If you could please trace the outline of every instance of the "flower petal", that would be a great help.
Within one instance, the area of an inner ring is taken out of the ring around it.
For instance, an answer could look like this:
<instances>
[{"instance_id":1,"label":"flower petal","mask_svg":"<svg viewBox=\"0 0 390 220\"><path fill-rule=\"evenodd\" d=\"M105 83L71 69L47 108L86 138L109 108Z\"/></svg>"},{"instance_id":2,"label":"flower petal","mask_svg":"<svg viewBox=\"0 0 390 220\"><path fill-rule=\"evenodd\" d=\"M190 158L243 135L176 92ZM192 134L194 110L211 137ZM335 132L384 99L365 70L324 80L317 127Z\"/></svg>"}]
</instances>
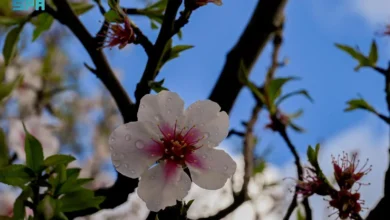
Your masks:
<instances>
[{"instance_id":1,"label":"flower petal","mask_svg":"<svg viewBox=\"0 0 390 220\"><path fill-rule=\"evenodd\" d=\"M184 108L184 102L177 93L166 91L162 91L156 95L152 95L148 94L143 97L140 102L140 107L138 111L137 118L138 116L138 121L146 121L154 123L160 123L165 122L172 126L175 122L175 120L183 116Z\"/></svg>"},{"instance_id":2,"label":"flower petal","mask_svg":"<svg viewBox=\"0 0 390 220\"><path fill-rule=\"evenodd\" d=\"M158 140L159 138L152 124L147 122L131 122L120 126L112 132L109 139L109 143L111 152L111 157L116 170L122 174L131 178L138 178L142 173L159 159L160 159L163 153L163 149L155 142L152 140Z\"/></svg>"},{"instance_id":3,"label":"flower petal","mask_svg":"<svg viewBox=\"0 0 390 220\"><path fill-rule=\"evenodd\" d=\"M190 106L184 113L185 117L185 126L190 128L196 124L196 129L202 133L204 138L197 144L211 147L215 147L227 137L229 129L229 117L226 112L220 112L220 106L216 103L209 100L205 100L196 102Z\"/></svg>"},{"instance_id":4,"label":"flower petal","mask_svg":"<svg viewBox=\"0 0 390 220\"><path fill-rule=\"evenodd\" d=\"M214 190L218 189L224 186L228 178L232 177L236 170L237 165L234 161L225 151L217 149L205 147L202 147L186 157L185 160L191 174L192 181L199 186L205 189Z\"/></svg>"},{"instance_id":5,"label":"flower petal","mask_svg":"<svg viewBox=\"0 0 390 220\"><path fill-rule=\"evenodd\" d=\"M187 195L189 190L191 186L191 181L189 177L183 170L183 169L176 164L170 161L166 162L162 162L148 170L143 174L142 174L137 191L139 196L146 204L149 210L156 212L168 206L176 205L176 200L181 200Z\"/></svg>"}]
</instances>

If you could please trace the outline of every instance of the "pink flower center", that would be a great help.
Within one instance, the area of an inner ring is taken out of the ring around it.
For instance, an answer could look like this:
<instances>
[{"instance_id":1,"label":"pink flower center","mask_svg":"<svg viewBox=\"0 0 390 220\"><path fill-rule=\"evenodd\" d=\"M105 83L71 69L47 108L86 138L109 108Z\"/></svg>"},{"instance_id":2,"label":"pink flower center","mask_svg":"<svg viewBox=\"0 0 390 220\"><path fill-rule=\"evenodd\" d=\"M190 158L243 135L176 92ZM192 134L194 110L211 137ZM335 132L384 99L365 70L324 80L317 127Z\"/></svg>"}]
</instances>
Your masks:
<instances>
[{"instance_id":1,"label":"pink flower center","mask_svg":"<svg viewBox=\"0 0 390 220\"><path fill-rule=\"evenodd\" d=\"M168 160L173 162L179 165L184 165L185 161L192 162L197 162L193 160L192 153L203 146L195 146L198 142L204 138L200 131L195 127L197 126L192 126L188 131L184 132L185 128L179 131L177 128L177 120L173 128L167 124L161 125L163 126L157 125L162 135L159 141L154 140L154 142L158 144L163 150L163 155L161 160Z\"/></svg>"}]
</instances>

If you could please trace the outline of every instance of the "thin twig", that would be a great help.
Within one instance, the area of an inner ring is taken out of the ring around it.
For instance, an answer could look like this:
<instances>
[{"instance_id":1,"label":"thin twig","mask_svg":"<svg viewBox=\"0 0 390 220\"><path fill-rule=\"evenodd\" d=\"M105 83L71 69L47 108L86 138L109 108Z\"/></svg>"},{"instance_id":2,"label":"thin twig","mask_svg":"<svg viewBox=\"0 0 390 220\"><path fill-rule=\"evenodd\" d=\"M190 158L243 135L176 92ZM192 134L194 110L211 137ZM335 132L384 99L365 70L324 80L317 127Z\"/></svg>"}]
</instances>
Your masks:
<instances>
[{"instance_id":1,"label":"thin twig","mask_svg":"<svg viewBox=\"0 0 390 220\"><path fill-rule=\"evenodd\" d=\"M255 138L253 132L254 127L258 119L258 116L263 106L262 104L257 103L253 109L250 118L249 123L248 121L244 139L244 146L243 150L244 160L244 170L243 185L241 189L238 193L234 193L233 198L233 203L224 209L220 210L214 215L209 217L198 219L201 220L219 220L225 217L229 214L235 210L240 206L246 201L250 200L248 193L248 185L251 178L253 174L253 157L254 159L253 153L255 146Z\"/></svg>"},{"instance_id":2,"label":"thin twig","mask_svg":"<svg viewBox=\"0 0 390 220\"><path fill-rule=\"evenodd\" d=\"M159 65L164 54L166 46L168 42L171 38L174 27L175 19L180 6L183 0L169 0L166 8L165 13L159 34L153 48L153 53L149 55L147 63L144 71L140 81L137 85L136 92L135 90L136 106L138 107L140 101L143 96L150 93L151 89L148 83L155 78L159 70Z\"/></svg>"}]
</instances>

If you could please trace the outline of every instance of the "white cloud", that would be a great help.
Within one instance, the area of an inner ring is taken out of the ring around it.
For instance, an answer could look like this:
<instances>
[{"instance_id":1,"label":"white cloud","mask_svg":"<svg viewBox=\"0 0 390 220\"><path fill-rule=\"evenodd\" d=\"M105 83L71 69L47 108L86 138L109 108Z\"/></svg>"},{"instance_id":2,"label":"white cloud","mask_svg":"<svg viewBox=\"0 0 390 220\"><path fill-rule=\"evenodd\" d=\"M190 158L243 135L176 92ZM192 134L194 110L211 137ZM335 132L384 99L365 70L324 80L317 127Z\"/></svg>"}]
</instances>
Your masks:
<instances>
[{"instance_id":1,"label":"white cloud","mask_svg":"<svg viewBox=\"0 0 390 220\"><path fill-rule=\"evenodd\" d=\"M365 200L365 205L362 207L373 208L381 197L383 192L384 180L384 176L388 162L388 152L389 140L388 129L384 132L385 129L378 129L378 123L384 124L383 122L375 118L375 122L372 120L367 120L355 126L350 128L327 140L321 147L319 163L326 176L331 180L333 170L331 160L331 155L341 155L343 151L348 152L352 152L357 151L359 154L359 159L363 162L368 158L370 163L373 167L372 171L366 176L362 180L363 183L369 183L372 185L366 186L362 186L359 191L361 194L361 199ZM333 209L327 209L328 203L318 196L312 196L310 200L313 211L314 219L319 220L323 219L326 220L328 215L333 212ZM287 164L283 172L288 176L294 175L296 172L292 162ZM302 161L307 161L306 156L302 155ZM367 215L367 211L361 214L363 216Z\"/></svg>"},{"instance_id":2,"label":"white cloud","mask_svg":"<svg viewBox=\"0 0 390 220\"><path fill-rule=\"evenodd\" d=\"M390 21L390 1L386 0L349 0L348 3L353 10L355 12L362 16L370 23L376 25L379 23L382 24Z\"/></svg>"}]
</instances>

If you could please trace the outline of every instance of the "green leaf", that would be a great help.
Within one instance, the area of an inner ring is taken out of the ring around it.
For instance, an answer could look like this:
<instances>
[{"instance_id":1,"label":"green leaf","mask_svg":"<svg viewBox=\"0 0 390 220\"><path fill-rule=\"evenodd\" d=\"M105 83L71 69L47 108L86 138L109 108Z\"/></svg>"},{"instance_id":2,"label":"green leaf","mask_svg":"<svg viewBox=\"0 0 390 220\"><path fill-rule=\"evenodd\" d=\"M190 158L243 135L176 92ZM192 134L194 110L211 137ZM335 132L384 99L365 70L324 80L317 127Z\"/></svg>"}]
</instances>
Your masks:
<instances>
[{"instance_id":1,"label":"green leaf","mask_svg":"<svg viewBox=\"0 0 390 220\"><path fill-rule=\"evenodd\" d=\"M316 144L315 148L313 148L309 145L307 152L307 156L310 163L315 169L320 171L321 170L319 166L318 160L318 156L320 148L320 144Z\"/></svg>"},{"instance_id":2,"label":"green leaf","mask_svg":"<svg viewBox=\"0 0 390 220\"><path fill-rule=\"evenodd\" d=\"M65 212L71 212L85 209L90 208L99 208L99 204L103 202L105 198L103 197L95 197L93 191L85 189L84 189L82 190L81 190L66 194L59 199L58 201L60 205L60 211Z\"/></svg>"},{"instance_id":3,"label":"green leaf","mask_svg":"<svg viewBox=\"0 0 390 220\"><path fill-rule=\"evenodd\" d=\"M168 0L162 0L158 1L145 8L146 9L160 10L164 10L166 7Z\"/></svg>"},{"instance_id":4,"label":"green leaf","mask_svg":"<svg viewBox=\"0 0 390 220\"><path fill-rule=\"evenodd\" d=\"M23 27L25 25L20 25L14 28L7 34L3 48L3 53L5 66L8 66L11 61L15 56L17 48L17 44L19 40L20 36L21 31L22 33Z\"/></svg>"},{"instance_id":5,"label":"green leaf","mask_svg":"<svg viewBox=\"0 0 390 220\"><path fill-rule=\"evenodd\" d=\"M18 164L14 164L16 165L10 165L6 167L0 168L0 182L13 186L17 186L23 188L24 188L25 184L26 184L34 179L34 172L29 168L24 165Z\"/></svg>"},{"instance_id":6,"label":"green leaf","mask_svg":"<svg viewBox=\"0 0 390 220\"><path fill-rule=\"evenodd\" d=\"M56 200L49 195L46 195L43 200L40 201L37 208L38 208L39 213L42 213L44 217L44 219L48 220L53 219L53 218L56 214L57 204Z\"/></svg>"},{"instance_id":7,"label":"green leaf","mask_svg":"<svg viewBox=\"0 0 390 220\"><path fill-rule=\"evenodd\" d=\"M78 16L87 12L93 8L95 6L92 4L90 4L86 2L72 2L70 3L69 3L71 7L77 16Z\"/></svg>"},{"instance_id":8,"label":"green leaf","mask_svg":"<svg viewBox=\"0 0 390 220\"><path fill-rule=\"evenodd\" d=\"M371 46L369 55L368 60L370 61L371 65L375 66L378 60L378 54L377 45L375 40L373 40Z\"/></svg>"},{"instance_id":9,"label":"green leaf","mask_svg":"<svg viewBox=\"0 0 390 220\"><path fill-rule=\"evenodd\" d=\"M306 220L305 216L302 214L300 206L298 206L297 209L297 220Z\"/></svg>"},{"instance_id":10,"label":"green leaf","mask_svg":"<svg viewBox=\"0 0 390 220\"><path fill-rule=\"evenodd\" d=\"M309 101L314 102L314 101L307 91L308 90L301 89L303 90L299 90L297 91L291 92L282 96L275 102L275 106L279 106L282 102L288 98L289 98L296 95L302 95L308 99Z\"/></svg>"},{"instance_id":11,"label":"green leaf","mask_svg":"<svg viewBox=\"0 0 390 220\"><path fill-rule=\"evenodd\" d=\"M305 132L305 129L301 127L290 121L288 125L295 131L300 133Z\"/></svg>"},{"instance_id":12,"label":"green leaf","mask_svg":"<svg viewBox=\"0 0 390 220\"><path fill-rule=\"evenodd\" d=\"M8 165L9 159L9 153L7 145L5 138L5 134L2 128L0 128L0 168L4 167L4 166Z\"/></svg>"},{"instance_id":13,"label":"green leaf","mask_svg":"<svg viewBox=\"0 0 390 220\"><path fill-rule=\"evenodd\" d=\"M23 124L24 130L26 134L25 143L26 161L26 165L33 170L38 174L41 170L43 167L44 156L42 147L40 142L33 136L28 132L24 124L23 122Z\"/></svg>"},{"instance_id":14,"label":"green leaf","mask_svg":"<svg viewBox=\"0 0 390 220\"><path fill-rule=\"evenodd\" d=\"M62 164L66 165L75 160L76 160L73 156L67 155L54 155L50 156L44 160L44 165L48 167L49 166L56 166L60 164Z\"/></svg>"},{"instance_id":15,"label":"green leaf","mask_svg":"<svg viewBox=\"0 0 390 220\"><path fill-rule=\"evenodd\" d=\"M11 82L2 84L0 84L0 101L2 101L10 95L15 87L17 87L23 79L23 77L24 76L20 75L18 77Z\"/></svg>"},{"instance_id":16,"label":"green leaf","mask_svg":"<svg viewBox=\"0 0 390 220\"><path fill-rule=\"evenodd\" d=\"M159 28L155 22L151 21L151 29L158 29Z\"/></svg>"},{"instance_id":17,"label":"green leaf","mask_svg":"<svg viewBox=\"0 0 390 220\"><path fill-rule=\"evenodd\" d=\"M263 160L262 160L254 167L253 172L253 176L255 176L257 174L261 174L265 169L267 165L265 161Z\"/></svg>"},{"instance_id":18,"label":"green leaf","mask_svg":"<svg viewBox=\"0 0 390 220\"><path fill-rule=\"evenodd\" d=\"M119 8L119 4L120 4L119 0L108 0L108 4L111 9L117 10Z\"/></svg>"},{"instance_id":19,"label":"green leaf","mask_svg":"<svg viewBox=\"0 0 390 220\"><path fill-rule=\"evenodd\" d=\"M168 90L169 91L168 89L162 86L164 82L164 79L160 80L162 81L153 82L155 81L150 81L148 82L148 86L154 91L157 93L158 93L164 90Z\"/></svg>"},{"instance_id":20,"label":"green leaf","mask_svg":"<svg viewBox=\"0 0 390 220\"><path fill-rule=\"evenodd\" d=\"M358 109L363 109L374 113L377 114L377 112L371 105L367 103L364 99L360 98L361 99L353 99L347 102L348 106L344 111L352 111Z\"/></svg>"},{"instance_id":21,"label":"green leaf","mask_svg":"<svg viewBox=\"0 0 390 220\"><path fill-rule=\"evenodd\" d=\"M79 175L81 171L81 169L79 168L70 168L66 170L66 174L68 179L73 178L77 179L77 178Z\"/></svg>"},{"instance_id":22,"label":"green leaf","mask_svg":"<svg viewBox=\"0 0 390 220\"><path fill-rule=\"evenodd\" d=\"M299 109L298 111L292 114L290 114L286 115L290 118L288 119L295 119L300 117L301 115L302 117L303 111L304 113L303 109Z\"/></svg>"},{"instance_id":23,"label":"green leaf","mask_svg":"<svg viewBox=\"0 0 390 220\"><path fill-rule=\"evenodd\" d=\"M164 64L170 60L171 60L180 56L180 53L186 50L193 48L195 46L189 45L178 45L173 47L169 50L167 52L163 59L162 64Z\"/></svg>"},{"instance_id":24,"label":"green leaf","mask_svg":"<svg viewBox=\"0 0 390 220\"><path fill-rule=\"evenodd\" d=\"M106 21L111 22L116 22L120 23L123 22L123 19L121 15L117 12L113 10L110 10L104 14L104 16L106 20Z\"/></svg>"},{"instance_id":25,"label":"green leaf","mask_svg":"<svg viewBox=\"0 0 390 220\"><path fill-rule=\"evenodd\" d=\"M187 204L186 202L187 211L193 203L194 201L194 199L190 200Z\"/></svg>"},{"instance_id":26,"label":"green leaf","mask_svg":"<svg viewBox=\"0 0 390 220\"><path fill-rule=\"evenodd\" d=\"M24 191L22 191L15 201L13 211L13 218L14 220L18 220L25 219L26 212L25 211L25 200L26 202L28 198L32 196L32 193L31 188L27 187Z\"/></svg>"},{"instance_id":27,"label":"green leaf","mask_svg":"<svg viewBox=\"0 0 390 220\"><path fill-rule=\"evenodd\" d=\"M6 26L10 26L18 24L20 24L24 19L9 17L4 16L0 16L0 25Z\"/></svg>"},{"instance_id":28,"label":"green leaf","mask_svg":"<svg viewBox=\"0 0 390 220\"><path fill-rule=\"evenodd\" d=\"M240 66L238 75L238 79L240 82L241 83L249 88L254 96L259 100L264 103L265 103L265 98L262 92L257 88L255 84L250 81L248 77L249 73L249 72L242 59L240 62Z\"/></svg>"},{"instance_id":29,"label":"green leaf","mask_svg":"<svg viewBox=\"0 0 390 220\"><path fill-rule=\"evenodd\" d=\"M33 37L32 41L34 42L42 33L50 29L50 28L53 23L54 19L50 14L46 13L42 13L37 17L38 21L35 28L33 32Z\"/></svg>"},{"instance_id":30,"label":"green leaf","mask_svg":"<svg viewBox=\"0 0 390 220\"><path fill-rule=\"evenodd\" d=\"M155 220L159 220L158 213L157 213L155 217Z\"/></svg>"},{"instance_id":31,"label":"green leaf","mask_svg":"<svg viewBox=\"0 0 390 220\"><path fill-rule=\"evenodd\" d=\"M82 178L78 179L69 179L64 182L59 188L58 194L64 194L74 192L83 189L82 186L94 180L92 179L94 178Z\"/></svg>"},{"instance_id":32,"label":"green leaf","mask_svg":"<svg viewBox=\"0 0 390 220\"><path fill-rule=\"evenodd\" d=\"M0 220L12 220L12 218L7 216L0 216Z\"/></svg>"},{"instance_id":33,"label":"green leaf","mask_svg":"<svg viewBox=\"0 0 390 220\"><path fill-rule=\"evenodd\" d=\"M181 41L182 37L182 30L179 30L179 32L177 34L178 37Z\"/></svg>"},{"instance_id":34,"label":"green leaf","mask_svg":"<svg viewBox=\"0 0 390 220\"><path fill-rule=\"evenodd\" d=\"M274 103L274 100L280 96L283 85L292 80L296 80L299 78L295 77L288 77L282 78L282 77L280 78L276 78L272 79L266 87L266 88L268 99L270 103Z\"/></svg>"},{"instance_id":35,"label":"green leaf","mask_svg":"<svg viewBox=\"0 0 390 220\"><path fill-rule=\"evenodd\" d=\"M357 71L362 67L371 66L372 66L372 62L359 51L358 50L346 45L339 44L335 44L337 48L338 48L349 54L351 56L360 63L354 68L356 72Z\"/></svg>"}]
</instances>

